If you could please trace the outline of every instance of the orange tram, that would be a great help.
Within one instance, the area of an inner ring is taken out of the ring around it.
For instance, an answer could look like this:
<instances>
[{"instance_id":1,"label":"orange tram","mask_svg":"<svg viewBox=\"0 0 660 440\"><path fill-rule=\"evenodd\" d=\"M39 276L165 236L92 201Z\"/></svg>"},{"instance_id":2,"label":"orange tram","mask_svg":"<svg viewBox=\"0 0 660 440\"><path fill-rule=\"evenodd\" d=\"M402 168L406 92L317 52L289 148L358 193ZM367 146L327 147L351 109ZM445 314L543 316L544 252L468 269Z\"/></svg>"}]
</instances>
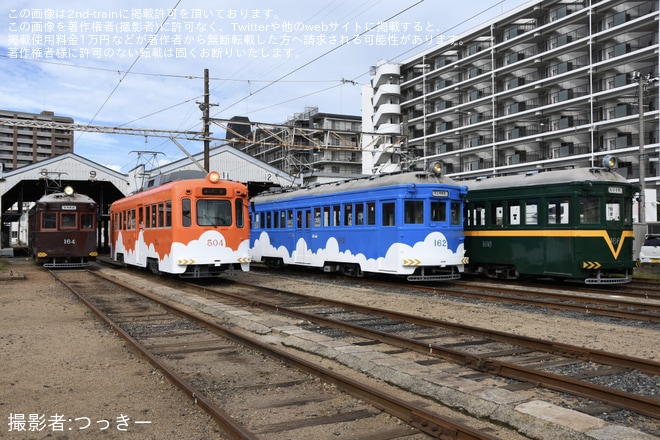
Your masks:
<instances>
[{"instance_id":1,"label":"orange tram","mask_svg":"<svg viewBox=\"0 0 660 440\"><path fill-rule=\"evenodd\" d=\"M218 276L227 271L231 274L237 264L242 270L249 271L249 223L247 187L240 183L220 179L219 173L212 171L203 178L170 181L153 188L139 192L116 201L110 207L111 258L127 265L147 268L156 274L175 274L183 278L197 278Z\"/></svg>"}]
</instances>

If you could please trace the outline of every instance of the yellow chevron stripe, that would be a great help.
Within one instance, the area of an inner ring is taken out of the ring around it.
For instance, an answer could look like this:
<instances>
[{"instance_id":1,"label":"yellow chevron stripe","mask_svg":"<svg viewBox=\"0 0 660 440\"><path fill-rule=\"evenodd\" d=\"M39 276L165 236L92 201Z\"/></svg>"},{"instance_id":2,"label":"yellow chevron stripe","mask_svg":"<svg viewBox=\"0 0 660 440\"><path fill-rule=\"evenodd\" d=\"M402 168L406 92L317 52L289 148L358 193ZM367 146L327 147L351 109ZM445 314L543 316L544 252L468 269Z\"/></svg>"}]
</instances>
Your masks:
<instances>
[{"instance_id":1,"label":"yellow chevron stripe","mask_svg":"<svg viewBox=\"0 0 660 440\"><path fill-rule=\"evenodd\" d=\"M632 231L623 231L616 250L607 231L603 230L477 230L466 230L465 235L471 237L544 237L573 238L603 238L607 244L614 258L617 259L626 238L634 239L634 235Z\"/></svg>"}]
</instances>

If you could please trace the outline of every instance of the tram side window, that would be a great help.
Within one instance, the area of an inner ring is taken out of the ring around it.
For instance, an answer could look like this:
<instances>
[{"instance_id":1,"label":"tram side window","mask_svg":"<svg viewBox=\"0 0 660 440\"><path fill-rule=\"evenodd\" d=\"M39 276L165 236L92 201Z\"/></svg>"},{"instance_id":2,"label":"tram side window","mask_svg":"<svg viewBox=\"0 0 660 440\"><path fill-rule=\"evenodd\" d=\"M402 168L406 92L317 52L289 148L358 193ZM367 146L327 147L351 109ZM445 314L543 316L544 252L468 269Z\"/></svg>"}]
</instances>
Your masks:
<instances>
[{"instance_id":1,"label":"tram side window","mask_svg":"<svg viewBox=\"0 0 660 440\"><path fill-rule=\"evenodd\" d=\"M260 219L261 217L261 213L256 213L256 211L253 215L253 224L252 222L253 229L260 229L261 227L261 223Z\"/></svg>"},{"instance_id":2,"label":"tram side window","mask_svg":"<svg viewBox=\"0 0 660 440\"><path fill-rule=\"evenodd\" d=\"M606 211L605 213L607 222L619 222L622 218L622 213L620 200L614 198L606 200L605 207Z\"/></svg>"},{"instance_id":3,"label":"tram side window","mask_svg":"<svg viewBox=\"0 0 660 440\"><path fill-rule=\"evenodd\" d=\"M508 209L508 219L509 225L521 225L521 206L519 201L507 201Z\"/></svg>"},{"instance_id":4,"label":"tram side window","mask_svg":"<svg viewBox=\"0 0 660 440\"><path fill-rule=\"evenodd\" d=\"M156 204L152 204L154 205L151 205L151 228L156 228L157 226L157 215L158 213Z\"/></svg>"},{"instance_id":5,"label":"tram side window","mask_svg":"<svg viewBox=\"0 0 660 440\"><path fill-rule=\"evenodd\" d=\"M330 208L329 206L325 206L323 209L323 226L326 227L330 226Z\"/></svg>"},{"instance_id":6,"label":"tram side window","mask_svg":"<svg viewBox=\"0 0 660 440\"><path fill-rule=\"evenodd\" d=\"M136 228L136 212L135 208L130 211L130 215L131 223L130 229L135 230Z\"/></svg>"},{"instance_id":7,"label":"tram side window","mask_svg":"<svg viewBox=\"0 0 660 440\"><path fill-rule=\"evenodd\" d=\"M42 213L42 229L51 229L53 230L57 228L57 218L56 213Z\"/></svg>"},{"instance_id":8,"label":"tram side window","mask_svg":"<svg viewBox=\"0 0 660 440\"><path fill-rule=\"evenodd\" d=\"M168 200L168 201L165 202L165 226L169 228L171 228L172 224L172 202Z\"/></svg>"},{"instance_id":9,"label":"tram side window","mask_svg":"<svg viewBox=\"0 0 660 440\"><path fill-rule=\"evenodd\" d=\"M151 228L150 220L151 216L151 205L146 205L144 208L146 221L144 224L145 228L149 229L150 228Z\"/></svg>"},{"instance_id":10,"label":"tram side window","mask_svg":"<svg viewBox=\"0 0 660 440\"><path fill-rule=\"evenodd\" d=\"M461 223L461 203L459 202L451 202L450 206L451 208L451 224L454 225L460 225Z\"/></svg>"},{"instance_id":11,"label":"tram side window","mask_svg":"<svg viewBox=\"0 0 660 440\"><path fill-rule=\"evenodd\" d=\"M321 208L317 208L319 207L315 208L314 209L314 227L320 227L321 225Z\"/></svg>"},{"instance_id":12,"label":"tram side window","mask_svg":"<svg viewBox=\"0 0 660 440\"><path fill-rule=\"evenodd\" d=\"M289 228L293 228L293 210L288 210L287 213L287 227Z\"/></svg>"},{"instance_id":13,"label":"tram side window","mask_svg":"<svg viewBox=\"0 0 660 440\"><path fill-rule=\"evenodd\" d=\"M182 226L186 227L190 227L192 223L191 208L191 200L186 198L182 200L181 208L182 210Z\"/></svg>"},{"instance_id":14,"label":"tram side window","mask_svg":"<svg viewBox=\"0 0 660 440\"><path fill-rule=\"evenodd\" d=\"M352 224L353 216L352 209L352 205L350 204L344 204L344 225L347 226L351 226Z\"/></svg>"},{"instance_id":15,"label":"tram side window","mask_svg":"<svg viewBox=\"0 0 660 440\"><path fill-rule=\"evenodd\" d=\"M285 212L284 210L280 212L280 228L286 228L287 223L286 220L286 210Z\"/></svg>"},{"instance_id":16,"label":"tram side window","mask_svg":"<svg viewBox=\"0 0 660 440\"><path fill-rule=\"evenodd\" d=\"M504 206L503 201L493 201L490 205L490 213L491 217L490 220L490 224L499 226L503 225L504 213Z\"/></svg>"},{"instance_id":17,"label":"tram side window","mask_svg":"<svg viewBox=\"0 0 660 440\"><path fill-rule=\"evenodd\" d=\"M158 204L158 226L159 228L163 228L165 224L165 222L164 203L162 202Z\"/></svg>"},{"instance_id":18,"label":"tram side window","mask_svg":"<svg viewBox=\"0 0 660 440\"><path fill-rule=\"evenodd\" d=\"M548 224L568 224L570 219L569 214L569 204L568 200L561 199L548 200L547 221Z\"/></svg>"},{"instance_id":19,"label":"tram side window","mask_svg":"<svg viewBox=\"0 0 660 440\"><path fill-rule=\"evenodd\" d=\"M594 197L588 198L580 198L580 224L595 224L600 223L600 203L598 198Z\"/></svg>"},{"instance_id":20,"label":"tram side window","mask_svg":"<svg viewBox=\"0 0 660 440\"><path fill-rule=\"evenodd\" d=\"M445 201L431 201L431 222L447 222L447 205Z\"/></svg>"},{"instance_id":21,"label":"tram side window","mask_svg":"<svg viewBox=\"0 0 660 440\"><path fill-rule=\"evenodd\" d=\"M358 225L364 225L364 204L362 203L356 203L355 208L355 224Z\"/></svg>"},{"instance_id":22,"label":"tram side window","mask_svg":"<svg viewBox=\"0 0 660 440\"><path fill-rule=\"evenodd\" d=\"M272 228L272 222L271 217L272 219L272 213L269 211L265 213L265 222L264 224L266 229L268 229Z\"/></svg>"},{"instance_id":23,"label":"tram side window","mask_svg":"<svg viewBox=\"0 0 660 440\"><path fill-rule=\"evenodd\" d=\"M525 203L525 225L538 225L538 200L526 200Z\"/></svg>"},{"instance_id":24,"label":"tram side window","mask_svg":"<svg viewBox=\"0 0 660 440\"><path fill-rule=\"evenodd\" d=\"M279 212L274 210L272 219L273 223L273 228L279 228ZM242 201L240 201L241 206L243 206ZM243 225L239 226L242 227L242 226Z\"/></svg>"},{"instance_id":25,"label":"tram side window","mask_svg":"<svg viewBox=\"0 0 660 440\"><path fill-rule=\"evenodd\" d=\"M67 229L76 228L76 214L74 213L63 213L61 217L61 228L63 229Z\"/></svg>"},{"instance_id":26,"label":"tram side window","mask_svg":"<svg viewBox=\"0 0 660 440\"><path fill-rule=\"evenodd\" d=\"M376 223L376 203L374 202L367 202L366 207L367 205L367 225L375 225Z\"/></svg>"},{"instance_id":27,"label":"tram side window","mask_svg":"<svg viewBox=\"0 0 660 440\"><path fill-rule=\"evenodd\" d=\"M424 224L424 205L423 201L404 201L404 224Z\"/></svg>"},{"instance_id":28,"label":"tram side window","mask_svg":"<svg viewBox=\"0 0 660 440\"><path fill-rule=\"evenodd\" d=\"M387 203L382 203L381 207L382 215L382 226L395 226L395 202L385 202Z\"/></svg>"},{"instance_id":29,"label":"tram side window","mask_svg":"<svg viewBox=\"0 0 660 440\"><path fill-rule=\"evenodd\" d=\"M296 212L296 228L301 229L303 228L303 212L299 210L297 211Z\"/></svg>"},{"instance_id":30,"label":"tram side window","mask_svg":"<svg viewBox=\"0 0 660 440\"><path fill-rule=\"evenodd\" d=\"M334 205L333 208L333 215L332 226L340 226L341 224L341 219L340 206L338 205Z\"/></svg>"},{"instance_id":31,"label":"tram side window","mask_svg":"<svg viewBox=\"0 0 660 440\"><path fill-rule=\"evenodd\" d=\"M94 214L80 214L80 229L84 229L89 230L94 229Z\"/></svg>"},{"instance_id":32,"label":"tram side window","mask_svg":"<svg viewBox=\"0 0 660 440\"><path fill-rule=\"evenodd\" d=\"M472 204L471 203L468 213L468 222L470 226L484 226L486 217L485 210L485 202L477 202Z\"/></svg>"},{"instance_id":33,"label":"tram side window","mask_svg":"<svg viewBox=\"0 0 660 440\"><path fill-rule=\"evenodd\" d=\"M632 210L633 204L632 200L626 198L624 201L624 216L625 214L624 221L627 226L628 225L632 224Z\"/></svg>"},{"instance_id":34,"label":"tram side window","mask_svg":"<svg viewBox=\"0 0 660 440\"><path fill-rule=\"evenodd\" d=\"M236 227L241 228L245 227L244 226L244 207L243 200L241 199L236 199L235 202L235 221ZM274 218L275 223L274 227L276 227L276 223L277 217Z\"/></svg>"}]
</instances>

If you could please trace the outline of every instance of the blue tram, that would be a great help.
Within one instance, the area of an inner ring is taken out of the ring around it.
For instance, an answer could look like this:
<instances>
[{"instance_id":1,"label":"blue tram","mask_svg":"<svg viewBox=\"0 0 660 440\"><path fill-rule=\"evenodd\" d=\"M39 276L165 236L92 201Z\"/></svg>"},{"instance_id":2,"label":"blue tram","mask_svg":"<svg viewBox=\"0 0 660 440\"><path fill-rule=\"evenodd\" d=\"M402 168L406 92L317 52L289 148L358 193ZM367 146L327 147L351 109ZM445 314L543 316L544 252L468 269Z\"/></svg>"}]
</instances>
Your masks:
<instances>
[{"instance_id":1,"label":"blue tram","mask_svg":"<svg viewBox=\"0 0 660 440\"><path fill-rule=\"evenodd\" d=\"M252 198L251 261L263 262L272 267L294 265L321 268L326 272L338 272L352 276L361 276L365 273L403 275L410 281L450 280L459 278L466 262L464 256L463 211L467 190L450 179L431 172L417 173L410 172L321 185L304 189L259 195Z\"/></svg>"},{"instance_id":2,"label":"blue tram","mask_svg":"<svg viewBox=\"0 0 660 440\"><path fill-rule=\"evenodd\" d=\"M608 155L604 161L607 167L552 170L513 175L493 177L467 182L469 190L465 230L467 253L471 262L465 271L495 278L510 279L530 277L548 277L560 280L571 279L590 284L618 284L630 282L635 262L633 258L633 232L632 203L639 186L628 182L613 170L617 161Z\"/></svg>"}]
</instances>

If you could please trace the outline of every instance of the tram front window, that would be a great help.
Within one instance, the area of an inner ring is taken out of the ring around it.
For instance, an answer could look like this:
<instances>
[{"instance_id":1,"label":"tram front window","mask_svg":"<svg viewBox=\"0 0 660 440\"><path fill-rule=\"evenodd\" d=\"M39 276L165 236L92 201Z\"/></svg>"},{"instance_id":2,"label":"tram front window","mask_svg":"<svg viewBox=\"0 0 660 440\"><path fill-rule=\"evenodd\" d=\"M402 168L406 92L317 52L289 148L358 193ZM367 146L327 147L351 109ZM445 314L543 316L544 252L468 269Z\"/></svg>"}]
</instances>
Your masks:
<instances>
[{"instance_id":1,"label":"tram front window","mask_svg":"<svg viewBox=\"0 0 660 440\"><path fill-rule=\"evenodd\" d=\"M197 224L200 226L226 226L231 225L232 219L232 209L231 202L227 200L197 200Z\"/></svg>"}]
</instances>

